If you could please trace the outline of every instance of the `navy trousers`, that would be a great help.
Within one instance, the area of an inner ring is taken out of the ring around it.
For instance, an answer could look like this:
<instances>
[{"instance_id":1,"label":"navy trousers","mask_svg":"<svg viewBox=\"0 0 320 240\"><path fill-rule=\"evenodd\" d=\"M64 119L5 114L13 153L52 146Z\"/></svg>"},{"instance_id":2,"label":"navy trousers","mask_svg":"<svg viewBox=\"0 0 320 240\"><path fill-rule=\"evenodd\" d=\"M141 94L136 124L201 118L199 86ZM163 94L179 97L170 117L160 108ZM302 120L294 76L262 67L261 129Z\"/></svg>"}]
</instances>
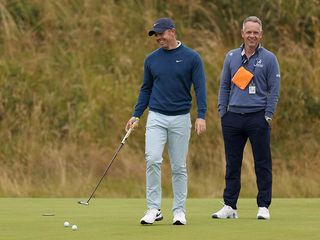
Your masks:
<instances>
[{"instance_id":1,"label":"navy trousers","mask_svg":"<svg viewBox=\"0 0 320 240\"><path fill-rule=\"evenodd\" d=\"M258 186L257 203L258 207L267 207L271 204L272 190L272 162L270 146L270 125L266 122L263 111L258 112L242 114L238 113L228 112L222 117L221 122L225 148L226 160L226 173L225 177L226 185L223 195L225 204L237 210L237 202L241 187L241 171L244 148L248 138L249 138L252 148L256 178L257 188Z\"/></svg>"}]
</instances>

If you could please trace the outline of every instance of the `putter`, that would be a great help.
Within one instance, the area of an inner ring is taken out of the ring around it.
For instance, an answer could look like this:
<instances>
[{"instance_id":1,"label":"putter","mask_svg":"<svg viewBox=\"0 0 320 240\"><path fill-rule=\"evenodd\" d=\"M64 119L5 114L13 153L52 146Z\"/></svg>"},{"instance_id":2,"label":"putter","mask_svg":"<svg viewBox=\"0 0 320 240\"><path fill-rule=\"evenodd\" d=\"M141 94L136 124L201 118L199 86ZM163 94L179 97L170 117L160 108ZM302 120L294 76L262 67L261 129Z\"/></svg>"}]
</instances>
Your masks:
<instances>
[{"instance_id":1,"label":"putter","mask_svg":"<svg viewBox=\"0 0 320 240\"><path fill-rule=\"evenodd\" d=\"M105 177L113 162L117 156L121 149L124 145L126 140L134 129L137 123L138 122L134 122L131 128L129 129L124 137L121 142L113 156L107 167L99 181L93 190L90 196L87 201L83 200L78 201L79 204L83 205L88 206L91 199L102 181L104 177Z\"/></svg>"}]
</instances>

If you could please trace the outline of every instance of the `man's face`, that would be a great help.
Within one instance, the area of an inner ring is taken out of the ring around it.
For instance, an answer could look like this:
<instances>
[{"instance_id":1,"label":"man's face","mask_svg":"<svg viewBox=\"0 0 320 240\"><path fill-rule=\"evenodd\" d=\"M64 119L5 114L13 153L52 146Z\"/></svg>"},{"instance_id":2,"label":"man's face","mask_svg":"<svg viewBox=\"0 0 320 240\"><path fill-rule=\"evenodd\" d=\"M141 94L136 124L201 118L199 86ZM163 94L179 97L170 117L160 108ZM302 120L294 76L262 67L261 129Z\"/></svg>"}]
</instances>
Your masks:
<instances>
[{"instance_id":1,"label":"man's face","mask_svg":"<svg viewBox=\"0 0 320 240\"><path fill-rule=\"evenodd\" d=\"M169 29L162 33L155 33L155 37L157 42L161 48L169 50L175 42L175 29Z\"/></svg>"},{"instance_id":2,"label":"man's face","mask_svg":"<svg viewBox=\"0 0 320 240\"><path fill-rule=\"evenodd\" d=\"M255 22L251 22L249 21L244 24L244 28L241 30L241 34L244 41L245 46L249 47L250 48L255 48L259 45L261 38L262 40L263 33L261 29L259 24Z\"/></svg>"}]
</instances>

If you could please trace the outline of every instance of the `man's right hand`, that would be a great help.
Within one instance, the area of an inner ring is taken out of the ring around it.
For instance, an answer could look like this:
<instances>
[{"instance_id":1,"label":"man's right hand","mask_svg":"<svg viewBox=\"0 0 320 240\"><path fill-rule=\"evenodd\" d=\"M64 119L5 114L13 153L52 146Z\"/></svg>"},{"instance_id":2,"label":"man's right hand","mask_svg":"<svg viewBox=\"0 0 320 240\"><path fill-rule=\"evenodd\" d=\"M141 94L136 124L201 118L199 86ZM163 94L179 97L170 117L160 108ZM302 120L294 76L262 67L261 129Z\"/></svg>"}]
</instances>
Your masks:
<instances>
[{"instance_id":1,"label":"man's right hand","mask_svg":"<svg viewBox=\"0 0 320 240\"><path fill-rule=\"evenodd\" d=\"M139 120L139 118L135 117L131 117L133 118L130 118L126 125L125 129L126 131L127 132L130 128L134 127L134 128L138 126Z\"/></svg>"}]
</instances>

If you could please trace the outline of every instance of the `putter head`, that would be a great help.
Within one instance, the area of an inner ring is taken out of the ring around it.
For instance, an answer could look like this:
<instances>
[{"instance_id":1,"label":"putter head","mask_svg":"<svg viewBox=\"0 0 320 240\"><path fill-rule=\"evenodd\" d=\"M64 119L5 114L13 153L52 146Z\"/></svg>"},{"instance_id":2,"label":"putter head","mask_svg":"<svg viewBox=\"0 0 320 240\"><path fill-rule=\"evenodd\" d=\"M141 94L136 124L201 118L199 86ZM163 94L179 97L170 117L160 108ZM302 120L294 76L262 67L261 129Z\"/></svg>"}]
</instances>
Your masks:
<instances>
[{"instance_id":1,"label":"putter head","mask_svg":"<svg viewBox=\"0 0 320 240\"><path fill-rule=\"evenodd\" d=\"M86 201L82 200L77 202L82 205L88 206L90 204Z\"/></svg>"}]
</instances>

